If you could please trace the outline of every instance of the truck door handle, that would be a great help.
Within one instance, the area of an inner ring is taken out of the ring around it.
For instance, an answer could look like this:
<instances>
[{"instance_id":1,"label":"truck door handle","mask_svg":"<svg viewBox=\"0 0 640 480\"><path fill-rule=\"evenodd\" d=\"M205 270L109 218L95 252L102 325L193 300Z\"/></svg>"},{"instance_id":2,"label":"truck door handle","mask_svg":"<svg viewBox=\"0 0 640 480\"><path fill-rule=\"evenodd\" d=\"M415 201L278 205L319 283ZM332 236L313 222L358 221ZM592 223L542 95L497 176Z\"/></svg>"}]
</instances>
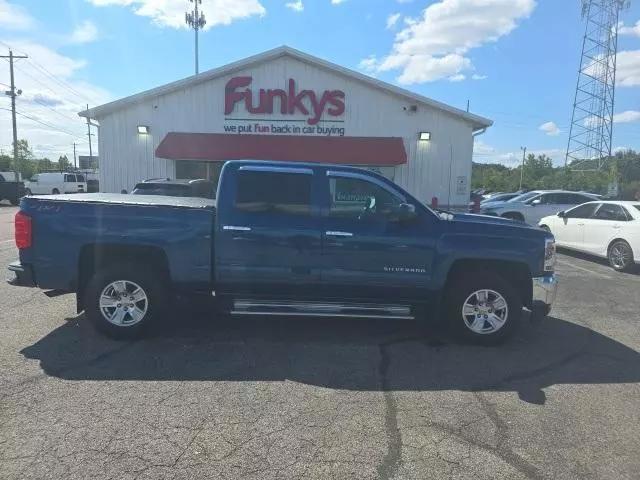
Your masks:
<instances>
[{"instance_id":1,"label":"truck door handle","mask_svg":"<svg viewBox=\"0 0 640 480\"><path fill-rule=\"evenodd\" d=\"M328 236L339 237L353 237L353 233L341 231L327 231L324 233Z\"/></svg>"},{"instance_id":2,"label":"truck door handle","mask_svg":"<svg viewBox=\"0 0 640 480\"><path fill-rule=\"evenodd\" d=\"M223 230L228 231L241 231L246 232L251 231L251 228L250 227L238 226L229 225L225 225L224 227L223 225Z\"/></svg>"}]
</instances>

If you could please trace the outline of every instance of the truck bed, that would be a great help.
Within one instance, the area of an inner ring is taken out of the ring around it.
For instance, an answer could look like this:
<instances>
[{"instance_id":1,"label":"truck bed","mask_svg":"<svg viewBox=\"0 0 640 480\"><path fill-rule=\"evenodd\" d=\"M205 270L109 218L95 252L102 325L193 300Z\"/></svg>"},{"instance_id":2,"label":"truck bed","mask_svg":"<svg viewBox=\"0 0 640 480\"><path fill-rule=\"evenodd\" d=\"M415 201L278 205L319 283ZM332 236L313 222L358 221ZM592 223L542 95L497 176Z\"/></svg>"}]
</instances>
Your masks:
<instances>
[{"instance_id":1,"label":"truck bed","mask_svg":"<svg viewBox=\"0 0 640 480\"><path fill-rule=\"evenodd\" d=\"M32 265L36 284L41 288L76 291L81 280L78 272L85 258L102 258L109 252L118 251L130 247L140 248L142 252L155 251L164 258L175 286L190 289L207 288L212 279L212 264L211 257L214 219L216 214L216 201L202 198L89 193L85 194L67 194L23 197L20 209L33 220L33 247L20 251L20 258L22 265ZM123 261L116 255L111 255L112 262Z\"/></svg>"},{"instance_id":2,"label":"truck bed","mask_svg":"<svg viewBox=\"0 0 640 480\"><path fill-rule=\"evenodd\" d=\"M216 204L215 200L202 198L188 197L175 197L169 196L147 195L115 194L113 193L86 193L82 194L68 194L37 196L32 198L49 202L55 202L59 201L98 204L109 204L130 205L180 207L186 208L215 209Z\"/></svg>"}]
</instances>

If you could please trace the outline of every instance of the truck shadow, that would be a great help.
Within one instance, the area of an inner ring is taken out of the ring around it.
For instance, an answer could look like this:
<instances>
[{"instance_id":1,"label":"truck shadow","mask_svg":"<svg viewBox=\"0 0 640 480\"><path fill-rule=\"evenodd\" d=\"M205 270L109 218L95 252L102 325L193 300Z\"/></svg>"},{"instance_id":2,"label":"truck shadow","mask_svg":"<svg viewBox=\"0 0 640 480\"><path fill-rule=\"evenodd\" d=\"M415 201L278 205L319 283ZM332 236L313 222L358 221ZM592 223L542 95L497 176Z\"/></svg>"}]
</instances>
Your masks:
<instances>
[{"instance_id":1,"label":"truck shadow","mask_svg":"<svg viewBox=\"0 0 640 480\"><path fill-rule=\"evenodd\" d=\"M199 315L185 318L179 326L161 328L153 337L137 341L117 342L96 334L82 315L72 319L20 353L29 359L37 359L46 374L68 380L271 381L287 380L334 389L377 391L419 391L442 390L483 391L515 391L525 401L540 404L545 402L543 388L558 384L603 384L640 382L640 353L625 345L583 326L551 317L536 325L525 322L517 337L501 347L489 348L455 344L434 334L425 336L413 324L374 320L290 319L259 318L245 319L224 318L215 320Z\"/></svg>"}]
</instances>

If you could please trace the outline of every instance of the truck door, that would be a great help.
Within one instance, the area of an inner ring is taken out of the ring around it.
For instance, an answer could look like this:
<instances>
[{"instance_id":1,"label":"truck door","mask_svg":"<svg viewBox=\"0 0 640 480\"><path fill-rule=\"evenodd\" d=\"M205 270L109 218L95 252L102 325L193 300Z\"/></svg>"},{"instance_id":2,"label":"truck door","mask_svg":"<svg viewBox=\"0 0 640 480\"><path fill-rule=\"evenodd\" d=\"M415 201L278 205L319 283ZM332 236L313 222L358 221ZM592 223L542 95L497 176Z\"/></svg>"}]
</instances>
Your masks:
<instances>
[{"instance_id":1,"label":"truck door","mask_svg":"<svg viewBox=\"0 0 640 480\"><path fill-rule=\"evenodd\" d=\"M314 201L317 189L314 185L314 173L313 169L252 165L244 165L225 170L222 180L220 197L218 203L218 217L215 235L215 270L217 289L225 293L291 297L296 294L313 294L320 280L321 229L319 222L319 203Z\"/></svg>"},{"instance_id":2,"label":"truck door","mask_svg":"<svg viewBox=\"0 0 640 480\"><path fill-rule=\"evenodd\" d=\"M327 204L323 218L322 278L323 290L331 296L368 299L376 301L396 301L401 299L427 301L432 287L432 270L436 236L434 229L437 219L420 207L416 211L417 217L410 221L400 221L398 215L401 205L407 202L402 193L393 189L389 184L369 175L343 171L328 171L325 181Z\"/></svg>"}]
</instances>

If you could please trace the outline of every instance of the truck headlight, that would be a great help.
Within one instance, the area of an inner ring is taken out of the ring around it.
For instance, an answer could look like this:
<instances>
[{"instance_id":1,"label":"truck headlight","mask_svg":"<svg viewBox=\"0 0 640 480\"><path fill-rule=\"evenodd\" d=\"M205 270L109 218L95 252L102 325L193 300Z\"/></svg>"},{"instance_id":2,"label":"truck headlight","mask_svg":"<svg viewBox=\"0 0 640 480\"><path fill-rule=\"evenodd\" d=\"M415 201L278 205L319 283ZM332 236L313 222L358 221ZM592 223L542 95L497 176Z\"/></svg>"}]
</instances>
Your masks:
<instances>
[{"instance_id":1,"label":"truck headlight","mask_svg":"<svg viewBox=\"0 0 640 480\"><path fill-rule=\"evenodd\" d=\"M556 245L554 239L546 239L545 242L544 268L544 271L549 272L553 272L555 267L556 259Z\"/></svg>"}]
</instances>

